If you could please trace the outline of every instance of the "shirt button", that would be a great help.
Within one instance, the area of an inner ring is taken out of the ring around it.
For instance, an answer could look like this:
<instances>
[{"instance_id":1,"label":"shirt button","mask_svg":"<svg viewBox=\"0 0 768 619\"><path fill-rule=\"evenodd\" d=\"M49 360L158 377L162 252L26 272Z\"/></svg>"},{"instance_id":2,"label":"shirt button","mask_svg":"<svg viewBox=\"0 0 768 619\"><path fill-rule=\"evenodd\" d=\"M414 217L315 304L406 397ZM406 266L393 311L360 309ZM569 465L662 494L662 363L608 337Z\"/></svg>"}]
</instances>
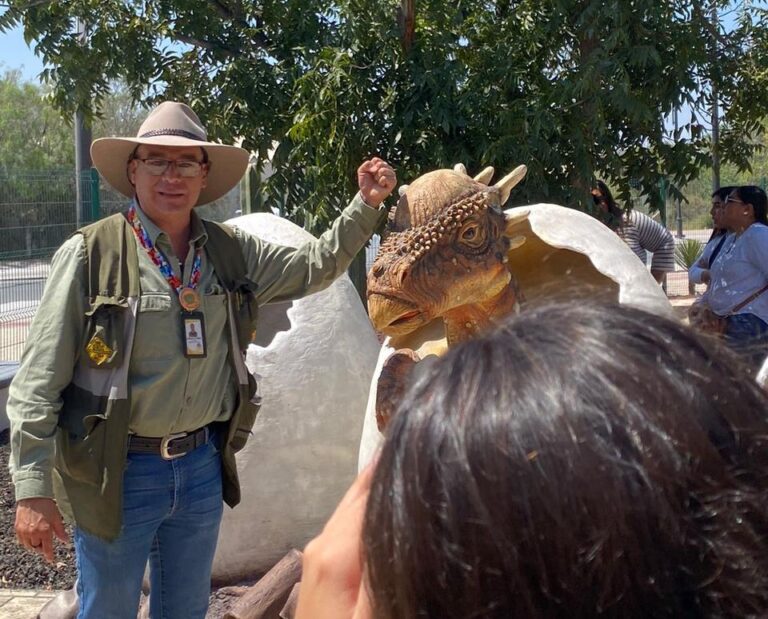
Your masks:
<instances>
[{"instance_id":1,"label":"shirt button","mask_svg":"<svg viewBox=\"0 0 768 619\"><path fill-rule=\"evenodd\" d=\"M192 397L190 396L189 395L186 399L186 404L189 405L192 403Z\"/></svg>"}]
</instances>

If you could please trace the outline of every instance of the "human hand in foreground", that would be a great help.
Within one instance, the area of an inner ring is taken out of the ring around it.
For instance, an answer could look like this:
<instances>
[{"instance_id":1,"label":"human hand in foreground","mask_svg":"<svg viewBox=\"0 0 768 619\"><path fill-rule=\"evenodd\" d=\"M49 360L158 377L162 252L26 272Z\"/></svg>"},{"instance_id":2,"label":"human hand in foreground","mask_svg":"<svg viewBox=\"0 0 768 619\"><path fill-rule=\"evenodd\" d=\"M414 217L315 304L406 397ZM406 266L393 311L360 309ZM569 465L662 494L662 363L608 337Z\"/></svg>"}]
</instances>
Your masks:
<instances>
[{"instance_id":1,"label":"human hand in foreground","mask_svg":"<svg viewBox=\"0 0 768 619\"><path fill-rule=\"evenodd\" d=\"M65 530L62 518L54 499L41 497L18 500L17 504L15 524L15 530L19 543L29 549L42 554L50 564L54 562L53 533L63 542L68 542L69 538Z\"/></svg>"},{"instance_id":2,"label":"human hand in foreground","mask_svg":"<svg viewBox=\"0 0 768 619\"><path fill-rule=\"evenodd\" d=\"M319 535L306 546L303 557L303 571L295 619L372 619L372 614L363 574L363 560L361 540L363 520L375 462L363 470L347 492Z\"/></svg>"},{"instance_id":3,"label":"human hand in foreground","mask_svg":"<svg viewBox=\"0 0 768 619\"><path fill-rule=\"evenodd\" d=\"M380 158L374 157L360 165L357 171L358 184L363 200L369 205L373 207L378 207L381 202L388 197L395 187L397 180L395 171L389 164Z\"/></svg>"}]
</instances>

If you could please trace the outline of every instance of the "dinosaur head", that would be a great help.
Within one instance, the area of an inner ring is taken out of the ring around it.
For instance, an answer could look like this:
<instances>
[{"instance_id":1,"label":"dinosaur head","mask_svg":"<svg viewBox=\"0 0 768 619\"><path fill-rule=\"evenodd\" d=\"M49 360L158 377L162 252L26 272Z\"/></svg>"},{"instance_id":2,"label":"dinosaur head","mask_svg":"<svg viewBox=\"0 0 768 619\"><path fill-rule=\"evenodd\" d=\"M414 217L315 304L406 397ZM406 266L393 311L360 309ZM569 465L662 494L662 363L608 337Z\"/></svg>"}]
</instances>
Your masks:
<instances>
[{"instance_id":1,"label":"dinosaur head","mask_svg":"<svg viewBox=\"0 0 768 619\"><path fill-rule=\"evenodd\" d=\"M482 307L510 288L512 277L506 263L511 241L505 233L507 225L501 206L507 199L512 188L526 173L522 165L494 186L486 185L494 170L488 168L474 178L469 177L461 165L452 170L438 170L425 174L403 189L397 206L390 214L388 230L369 274L367 283L369 314L376 329L390 336L406 334L439 317L462 312L461 308Z\"/></svg>"}]
</instances>

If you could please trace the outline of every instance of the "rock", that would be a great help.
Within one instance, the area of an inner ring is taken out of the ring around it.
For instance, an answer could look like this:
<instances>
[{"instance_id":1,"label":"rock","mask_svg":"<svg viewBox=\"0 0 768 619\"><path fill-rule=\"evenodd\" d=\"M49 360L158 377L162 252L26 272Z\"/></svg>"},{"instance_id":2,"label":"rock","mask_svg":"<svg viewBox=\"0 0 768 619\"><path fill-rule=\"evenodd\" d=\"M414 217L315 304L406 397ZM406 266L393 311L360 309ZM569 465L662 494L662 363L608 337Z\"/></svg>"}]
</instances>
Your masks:
<instances>
[{"instance_id":1,"label":"rock","mask_svg":"<svg viewBox=\"0 0 768 619\"><path fill-rule=\"evenodd\" d=\"M369 385L376 362L379 344L364 308L349 278L344 276L326 290L296 302L261 307L256 344L249 347L246 364L259 375L263 405L250 439L238 456L243 501L235 510L225 509L213 571L214 583L230 584L264 574L291 548L301 548L320 530L356 474L356 460ZM312 237L293 223L269 214L261 213L236 218L228 222L269 241L295 246Z\"/></svg>"}]
</instances>

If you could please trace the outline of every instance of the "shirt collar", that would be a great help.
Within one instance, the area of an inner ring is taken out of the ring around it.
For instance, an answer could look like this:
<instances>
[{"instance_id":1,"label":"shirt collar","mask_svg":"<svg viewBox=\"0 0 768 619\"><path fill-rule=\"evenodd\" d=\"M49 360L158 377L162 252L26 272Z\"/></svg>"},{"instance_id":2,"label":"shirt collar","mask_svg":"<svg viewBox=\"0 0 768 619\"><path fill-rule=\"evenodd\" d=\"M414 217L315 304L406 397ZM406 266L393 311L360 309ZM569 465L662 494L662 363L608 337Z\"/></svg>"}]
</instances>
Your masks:
<instances>
[{"instance_id":1,"label":"shirt collar","mask_svg":"<svg viewBox=\"0 0 768 619\"><path fill-rule=\"evenodd\" d=\"M166 242L169 242L167 236L144 212L137 200L134 198L132 203L136 210L137 214L153 245L157 246L160 235L163 235ZM191 213L190 224L190 240L193 241L195 247L203 247L207 241L208 237L205 227L202 221L194 209Z\"/></svg>"}]
</instances>

